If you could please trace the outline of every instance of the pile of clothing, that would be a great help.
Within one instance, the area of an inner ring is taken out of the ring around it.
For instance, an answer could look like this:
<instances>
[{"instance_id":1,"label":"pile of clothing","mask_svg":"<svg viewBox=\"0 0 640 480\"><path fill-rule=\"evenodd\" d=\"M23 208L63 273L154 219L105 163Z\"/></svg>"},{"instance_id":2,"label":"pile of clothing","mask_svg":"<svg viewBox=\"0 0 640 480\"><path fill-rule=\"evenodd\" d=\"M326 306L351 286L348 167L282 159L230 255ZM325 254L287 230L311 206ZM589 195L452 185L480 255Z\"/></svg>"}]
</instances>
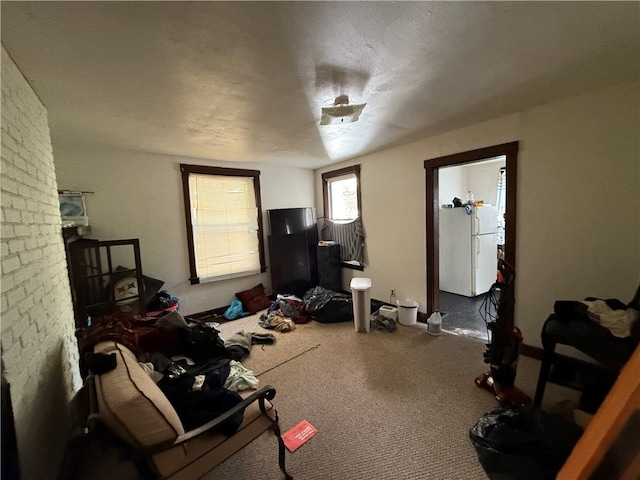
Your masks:
<instances>
[{"instance_id":1,"label":"pile of clothing","mask_svg":"<svg viewBox=\"0 0 640 480\"><path fill-rule=\"evenodd\" d=\"M242 365L241 360L247 357L253 343L273 344L276 338L271 334L248 334L240 331L225 343L215 328L198 322L188 321L177 311L171 311L158 318L141 320L120 314L104 317L94 322L80 339L81 350L86 368L99 375L115 368L115 355L93 354L93 347L101 341L112 340L125 345L135 353L142 368L156 383L175 409L186 430L198 427L222 414L243 400L238 391L258 388L259 382L252 372ZM220 431L228 435L233 434L242 422L244 413L240 411L221 424Z\"/></svg>"},{"instance_id":2,"label":"pile of clothing","mask_svg":"<svg viewBox=\"0 0 640 480\"><path fill-rule=\"evenodd\" d=\"M278 295L276 301L272 302L267 311L260 316L259 326L268 329L273 329L279 332L285 332L295 330L297 324L309 323L310 319L306 313L305 309L305 305L301 299L293 295Z\"/></svg>"}]
</instances>

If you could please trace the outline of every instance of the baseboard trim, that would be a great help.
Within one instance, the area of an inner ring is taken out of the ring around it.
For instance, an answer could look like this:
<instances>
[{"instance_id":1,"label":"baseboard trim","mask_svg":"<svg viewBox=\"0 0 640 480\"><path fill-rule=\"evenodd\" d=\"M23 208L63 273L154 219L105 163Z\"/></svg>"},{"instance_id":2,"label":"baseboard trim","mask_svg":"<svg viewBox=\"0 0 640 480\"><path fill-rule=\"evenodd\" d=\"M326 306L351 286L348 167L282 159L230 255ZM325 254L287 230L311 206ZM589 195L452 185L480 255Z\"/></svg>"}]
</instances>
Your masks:
<instances>
[{"instance_id":1,"label":"baseboard trim","mask_svg":"<svg viewBox=\"0 0 640 480\"><path fill-rule=\"evenodd\" d=\"M214 321L218 322L225 321L224 313L229 306L225 306L209 310L185 316L185 318L196 320L200 322L205 322Z\"/></svg>"},{"instance_id":2,"label":"baseboard trim","mask_svg":"<svg viewBox=\"0 0 640 480\"><path fill-rule=\"evenodd\" d=\"M228 320L223 315L230 306L229 304L225 306L219 307L201 312L185 316L185 317L193 319L202 322L216 321L221 323ZM268 297L271 301L275 301L276 297L273 295L268 295Z\"/></svg>"},{"instance_id":3,"label":"baseboard trim","mask_svg":"<svg viewBox=\"0 0 640 480\"><path fill-rule=\"evenodd\" d=\"M187 317L202 322L214 321L221 322L225 322L224 313L230 305L219 307L185 316ZM417 314L417 322L426 324L428 317L426 313L418 311ZM396 306L383 301L375 299L371 299L371 301L380 303L391 306ZM346 295L351 295L351 293L343 290L337 293L342 293ZM273 301L275 300L275 296L271 295L268 297Z\"/></svg>"},{"instance_id":4,"label":"baseboard trim","mask_svg":"<svg viewBox=\"0 0 640 480\"><path fill-rule=\"evenodd\" d=\"M542 360L544 351L542 348L525 344L522 344L520 348L520 353L525 356L539 360Z\"/></svg>"}]
</instances>

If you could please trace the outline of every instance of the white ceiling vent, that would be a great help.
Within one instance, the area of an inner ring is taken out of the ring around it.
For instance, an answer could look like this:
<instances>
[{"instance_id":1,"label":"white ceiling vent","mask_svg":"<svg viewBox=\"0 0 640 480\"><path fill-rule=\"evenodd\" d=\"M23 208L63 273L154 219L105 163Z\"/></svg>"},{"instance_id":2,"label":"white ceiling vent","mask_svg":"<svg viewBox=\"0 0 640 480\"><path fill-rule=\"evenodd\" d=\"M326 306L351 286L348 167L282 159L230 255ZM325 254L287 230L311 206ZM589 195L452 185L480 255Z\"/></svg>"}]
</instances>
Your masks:
<instances>
[{"instance_id":1,"label":"white ceiling vent","mask_svg":"<svg viewBox=\"0 0 640 480\"><path fill-rule=\"evenodd\" d=\"M349 97L346 95L341 95L336 98L332 107L322 107L322 116L320 121L320 125L330 125L352 123L357 121L362 111L367 103L354 105L349 104Z\"/></svg>"}]
</instances>

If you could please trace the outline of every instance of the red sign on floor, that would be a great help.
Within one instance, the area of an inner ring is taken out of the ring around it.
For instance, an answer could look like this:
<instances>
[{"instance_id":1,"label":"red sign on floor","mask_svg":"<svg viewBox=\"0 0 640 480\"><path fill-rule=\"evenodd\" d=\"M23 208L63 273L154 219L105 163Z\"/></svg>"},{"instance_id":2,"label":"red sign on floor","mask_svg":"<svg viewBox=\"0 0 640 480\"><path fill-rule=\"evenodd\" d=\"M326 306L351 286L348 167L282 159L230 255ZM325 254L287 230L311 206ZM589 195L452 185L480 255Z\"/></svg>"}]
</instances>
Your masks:
<instances>
[{"instance_id":1,"label":"red sign on floor","mask_svg":"<svg viewBox=\"0 0 640 480\"><path fill-rule=\"evenodd\" d=\"M282 433L282 438L287 449L292 453L317 433L317 429L311 425L308 421L302 419L302 421L283 434Z\"/></svg>"}]
</instances>

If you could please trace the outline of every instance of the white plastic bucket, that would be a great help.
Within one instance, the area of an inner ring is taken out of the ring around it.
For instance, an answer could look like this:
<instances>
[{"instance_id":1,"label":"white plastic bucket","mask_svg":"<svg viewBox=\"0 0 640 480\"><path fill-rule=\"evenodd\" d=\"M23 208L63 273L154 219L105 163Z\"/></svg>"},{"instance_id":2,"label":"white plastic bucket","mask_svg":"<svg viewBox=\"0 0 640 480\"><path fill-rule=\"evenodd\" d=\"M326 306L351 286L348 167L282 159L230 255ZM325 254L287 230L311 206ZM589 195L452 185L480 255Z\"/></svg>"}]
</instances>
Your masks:
<instances>
[{"instance_id":1,"label":"white plastic bucket","mask_svg":"<svg viewBox=\"0 0 640 480\"><path fill-rule=\"evenodd\" d=\"M405 299L397 300L398 310L398 321L403 325L415 325L417 322L417 313L419 305L419 302L413 299L407 298Z\"/></svg>"},{"instance_id":2,"label":"white plastic bucket","mask_svg":"<svg viewBox=\"0 0 640 480\"><path fill-rule=\"evenodd\" d=\"M351 279L350 287L352 292L353 308L355 331L358 332L368 333L370 329L371 303L370 299L371 279L367 278L356 277Z\"/></svg>"}]
</instances>

